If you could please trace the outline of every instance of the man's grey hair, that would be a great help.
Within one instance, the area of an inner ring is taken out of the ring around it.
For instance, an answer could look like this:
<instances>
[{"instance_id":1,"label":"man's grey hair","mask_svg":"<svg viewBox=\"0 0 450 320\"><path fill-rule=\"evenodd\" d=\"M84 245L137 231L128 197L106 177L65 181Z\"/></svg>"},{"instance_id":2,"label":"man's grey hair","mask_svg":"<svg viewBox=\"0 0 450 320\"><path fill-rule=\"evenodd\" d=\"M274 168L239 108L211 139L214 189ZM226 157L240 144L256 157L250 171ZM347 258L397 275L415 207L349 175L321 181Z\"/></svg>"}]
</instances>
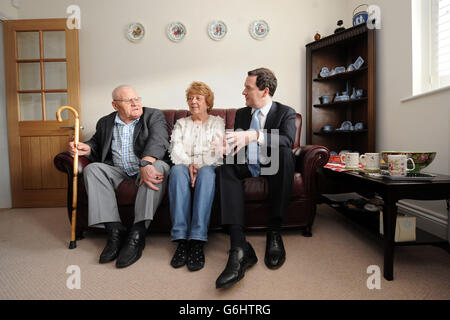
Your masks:
<instances>
[{"instance_id":1,"label":"man's grey hair","mask_svg":"<svg viewBox=\"0 0 450 320\"><path fill-rule=\"evenodd\" d=\"M119 97L118 98L118 93L123 89L134 89L131 86L127 85L120 85L116 87L112 92L112 98L113 100L117 100Z\"/></svg>"}]
</instances>

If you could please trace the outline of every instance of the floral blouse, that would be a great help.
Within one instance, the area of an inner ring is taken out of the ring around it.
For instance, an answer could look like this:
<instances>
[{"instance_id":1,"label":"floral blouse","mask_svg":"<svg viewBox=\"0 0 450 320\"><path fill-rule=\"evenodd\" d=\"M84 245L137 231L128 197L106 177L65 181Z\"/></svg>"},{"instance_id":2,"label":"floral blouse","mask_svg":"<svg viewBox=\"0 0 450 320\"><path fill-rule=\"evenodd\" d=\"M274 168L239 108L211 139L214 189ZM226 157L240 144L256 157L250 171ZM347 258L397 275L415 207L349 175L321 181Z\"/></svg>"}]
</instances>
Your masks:
<instances>
[{"instance_id":1,"label":"floral blouse","mask_svg":"<svg viewBox=\"0 0 450 320\"><path fill-rule=\"evenodd\" d=\"M219 165L223 163L221 154L215 155L210 145L212 141L218 139L217 134L223 137L225 134L225 121L219 116L210 115L208 119L203 124L199 121L193 121L191 117L180 118L176 123L172 132L171 140L169 150L170 156L174 164L183 164L187 166L193 163L200 167L214 165Z\"/></svg>"}]
</instances>

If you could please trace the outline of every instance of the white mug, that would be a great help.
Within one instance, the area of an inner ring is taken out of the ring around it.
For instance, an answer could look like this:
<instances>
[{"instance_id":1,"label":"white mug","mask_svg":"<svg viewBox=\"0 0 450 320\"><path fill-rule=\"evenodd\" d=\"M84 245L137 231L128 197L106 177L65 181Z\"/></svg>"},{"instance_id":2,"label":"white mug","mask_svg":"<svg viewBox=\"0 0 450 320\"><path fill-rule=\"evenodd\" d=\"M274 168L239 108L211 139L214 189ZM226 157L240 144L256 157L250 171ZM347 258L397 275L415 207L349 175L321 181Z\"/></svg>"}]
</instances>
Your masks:
<instances>
[{"instance_id":1,"label":"white mug","mask_svg":"<svg viewBox=\"0 0 450 320\"><path fill-rule=\"evenodd\" d=\"M408 159L406 155L388 155L388 164L389 174L392 176L406 176L407 172L411 171L415 169L415 165L413 159L409 157ZM409 160L412 164L412 168L410 169L407 168L407 163Z\"/></svg>"},{"instance_id":2,"label":"white mug","mask_svg":"<svg viewBox=\"0 0 450 320\"><path fill-rule=\"evenodd\" d=\"M379 172L380 170L380 154L378 153L366 153L362 155L361 154L360 159L361 163L364 165L364 170L368 172Z\"/></svg>"},{"instance_id":3,"label":"white mug","mask_svg":"<svg viewBox=\"0 0 450 320\"><path fill-rule=\"evenodd\" d=\"M345 168L350 169L359 169L359 153L346 153L342 156L341 157L341 161L345 163Z\"/></svg>"}]
</instances>

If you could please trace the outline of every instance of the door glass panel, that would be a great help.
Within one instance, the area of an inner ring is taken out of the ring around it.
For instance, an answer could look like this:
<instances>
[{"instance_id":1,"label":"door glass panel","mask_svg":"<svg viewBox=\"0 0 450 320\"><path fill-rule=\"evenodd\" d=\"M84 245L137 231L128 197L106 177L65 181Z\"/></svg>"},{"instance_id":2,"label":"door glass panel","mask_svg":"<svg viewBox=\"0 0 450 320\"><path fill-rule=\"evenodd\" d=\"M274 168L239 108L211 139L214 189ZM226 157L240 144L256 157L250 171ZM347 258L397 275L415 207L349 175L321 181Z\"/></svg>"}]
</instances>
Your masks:
<instances>
[{"instance_id":1,"label":"door glass panel","mask_svg":"<svg viewBox=\"0 0 450 320\"><path fill-rule=\"evenodd\" d=\"M40 63L19 63L19 90L41 90Z\"/></svg>"},{"instance_id":2,"label":"door glass panel","mask_svg":"<svg viewBox=\"0 0 450 320\"><path fill-rule=\"evenodd\" d=\"M42 108L41 93L23 93L19 95L20 117L20 121L38 120L43 120L42 113Z\"/></svg>"},{"instance_id":3,"label":"door glass panel","mask_svg":"<svg viewBox=\"0 0 450 320\"><path fill-rule=\"evenodd\" d=\"M44 62L45 78L45 89L67 89L66 66L66 62Z\"/></svg>"},{"instance_id":4,"label":"door glass panel","mask_svg":"<svg viewBox=\"0 0 450 320\"><path fill-rule=\"evenodd\" d=\"M46 104L46 119L49 120L56 120L56 111L57 111L59 107L67 105L67 93L47 93L45 94ZM61 112L61 116L64 120L68 120L68 110L66 109Z\"/></svg>"},{"instance_id":5,"label":"door glass panel","mask_svg":"<svg viewBox=\"0 0 450 320\"><path fill-rule=\"evenodd\" d=\"M17 32L18 59L40 59L39 35L39 32Z\"/></svg>"},{"instance_id":6,"label":"door glass panel","mask_svg":"<svg viewBox=\"0 0 450 320\"><path fill-rule=\"evenodd\" d=\"M65 45L65 31L43 31L44 53L44 58L66 58Z\"/></svg>"}]
</instances>

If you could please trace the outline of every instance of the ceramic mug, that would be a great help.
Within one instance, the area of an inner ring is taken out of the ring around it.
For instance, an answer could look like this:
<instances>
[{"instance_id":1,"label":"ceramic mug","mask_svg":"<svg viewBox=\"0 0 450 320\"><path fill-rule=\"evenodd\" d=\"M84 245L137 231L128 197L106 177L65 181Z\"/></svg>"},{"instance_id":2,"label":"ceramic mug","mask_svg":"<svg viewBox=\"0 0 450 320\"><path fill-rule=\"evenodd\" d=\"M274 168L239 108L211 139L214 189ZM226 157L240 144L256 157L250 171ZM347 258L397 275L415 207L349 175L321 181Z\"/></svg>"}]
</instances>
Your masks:
<instances>
[{"instance_id":1,"label":"ceramic mug","mask_svg":"<svg viewBox=\"0 0 450 320\"><path fill-rule=\"evenodd\" d=\"M359 153L355 152L357 153L345 153L345 154L341 156L341 163L342 161L345 165L345 168L350 169L359 169Z\"/></svg>"},{"instance_id":2,"label":"ceramic mug","mask_svg":"<svg viewBox=\"0 0 450 320\"><path fill-rule=\"evenodd\" d=\"M388 155L388 166L389 174L392 176L406 176L408 172L409 172L415 169L415 165L413 159L409 157L408 159L406 155ZM412 165L412 169L408 169L407 166L408 161L410 161Z\"/></svg>"},{"instance_id":3,"label":"ceramic mug","mask_svg":"<svg viewBox=\"0 0 450 320\"><path fill-rule=\"evenodd\" d=\"M362 155L361 154L360 159L361 163L365 166L364 170L368 172L379 172L380 170L380 154L378 153L366 153Z\"/></svg>"}]
</instances>

